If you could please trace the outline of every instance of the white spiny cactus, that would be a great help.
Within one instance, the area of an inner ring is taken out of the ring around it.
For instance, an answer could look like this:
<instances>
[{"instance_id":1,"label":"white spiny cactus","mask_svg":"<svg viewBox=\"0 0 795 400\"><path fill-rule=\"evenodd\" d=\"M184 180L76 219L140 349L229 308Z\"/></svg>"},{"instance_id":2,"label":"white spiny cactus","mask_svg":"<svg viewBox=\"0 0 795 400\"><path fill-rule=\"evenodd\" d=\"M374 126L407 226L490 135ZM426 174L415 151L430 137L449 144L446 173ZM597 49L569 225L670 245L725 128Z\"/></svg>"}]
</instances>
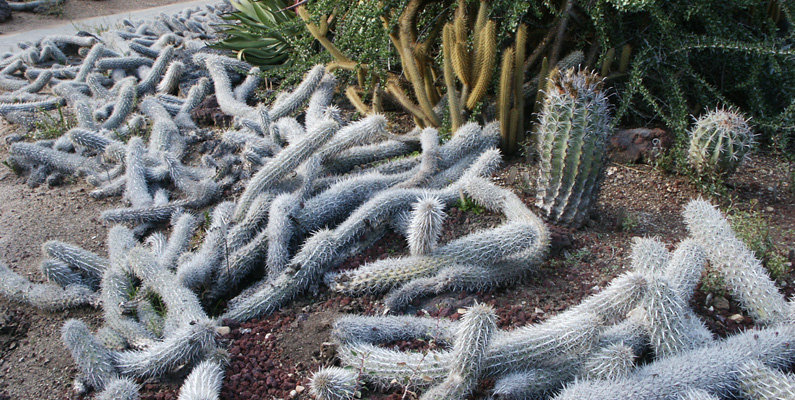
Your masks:
<instances>
[{"instance_id":1,"label":"white spiny cactus","mask_svg":"<svg viewBox=\"0 0 795 400\"><path fill-rule=\"evenodd\" d=\"M741 240L736 237L728 222L714 206L703 200L692 200L685 208L684 217L690 234L704 249L710 262L723 277L732 295L751 316L758 324L772 324L785 321L787 317L787 302L768 275L762 264Z\"/></svg>"},{"instance_id":2,"label":"white spiny cactus","mask_svg":"<svg viewBox=\"0 0 795 400\"><path fill-rule=\"evenodd\" d=\"M417 256L430 254L433 249L435 249L442 232L443 223L446 216L444 209L444 205L438 198L432 197L423 197L412 206L412 213L411 224L409 225L407 238L411 255Z\"/></svg>"},{"instance_id":3,"label":"white spiny cactus","mask_svg":"<svg viewBox=\"0 0 795 400\"><path fill-rule=\"evenodd\" d=\"M102 391L109 382L117 376L111 352L106 348L95 338L91 334L88 328L84 322L72 319L66 322L62 328L62 340L71 353L73 359L80 369L89 385L98 391Z\"/></svg>"},{"instance_id":4,"label":"white spiny cactus","mask_svg":"<svg viewBox=\"0 0 795 400\"><path fill-rule=\"evenodd\" d=\"M319 400L351 400L355 398L360 388L359 378L357 372L335 367L328 367L316 372L311 379L310 393Z\"/></svg>"},{"instance_id":5,"label":"white spiny cactus","mask_svg":"<svg viewBox=\"0 0 795 400\"><path fill-rule=\"evenodd\" d=\"M465 312L457 331L452 352L452 357L449 374L443 382L427 391L420 399L424 400L443 399L457 400L466 398L476 386L486 366L485 362L487 351L496 328L496 314L492 307L481 304L476 304Z\"/></svg>"}]
</instances>

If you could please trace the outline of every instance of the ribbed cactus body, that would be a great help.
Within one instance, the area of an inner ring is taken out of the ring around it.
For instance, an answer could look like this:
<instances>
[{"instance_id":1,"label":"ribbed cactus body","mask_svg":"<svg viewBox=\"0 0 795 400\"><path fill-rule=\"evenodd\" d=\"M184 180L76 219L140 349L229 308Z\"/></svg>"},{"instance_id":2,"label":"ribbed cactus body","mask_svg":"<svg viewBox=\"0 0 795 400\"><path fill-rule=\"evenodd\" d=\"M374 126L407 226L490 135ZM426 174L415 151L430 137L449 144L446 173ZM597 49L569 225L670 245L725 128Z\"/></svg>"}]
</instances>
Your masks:
<instances>
[{"instance_id":1,"label":"ribbed cactus body","mask_svg":"<svg viewBox=\"0 0 795 400\"><path fill-rule=\"evenodd\" d=\"M139 391L140 387L134 380L127 378L116 378L110 380L105 387L105 389L98 393L96 397L97 400L139 400Z\"/></svg>"},{"instance_id":2,"label":"ribbed cactus body","mask_svg":"<svg viewBox=\"0 0 795 400\"><path fill-rule=\"evenodd\" d=\"M88 158L75 154L60 151L30 143L19 142L12 144L9 152L17 161L45 165L55 170L71 175L80 175L84 171L94 169L95 165L94 161Z\"/></svg>"},{"instance_id":3,"label":"ribbed cactus body","mask_svg":"<svg viewBox=\"0 0 795 400\"><path fill-rule=\"evenodd\" d=\"M311 379L310 392L317 400L349 400L355 398L360 386L358 374L356 371L333 367L328 367L314 373Z\"/></svg>"},{"instance_id":4,"label":"ribbed cactus body","mask_svg":"<svg viewBox=\"0 0 795 400\"><path fill-rule=\"evenodd\" d=\"M443 203L437 198L431 197L427 197L419 200L412 208L412 218L408 230L408 241L411 255L422 255L429 254L435 248L442 231L443 222L446 216Z\"/></svg>"},{"instance_id":5,"label":"ribbed cactus body","mask_svg":"<svg viewBox=\"0 0 795 400\"><path fill-rule=\"evenodd\" d=\"M51 257L62 261L85 274L89 281L92 281L98 284L105 270L109 264L109 260L94 253L83 249L77 246L57 241L47 241L42 246L42 252Z\"/></svg>"},{"instance_id":6,"label":"ribbed cactus body","mask_svg":"<svg viewBox=\"0 0 795 400\"><path fill-rule=\"evenodd\" d=\"M756 359L766 366L774 368L784 368L792 365L795 360L795 348L791 345L795 336L795 326L780 326L779 327L748 331L738 334L718 343L659 360L638 369L627 377L622 379L583 381L573 384L554 397L555 400L584 400L632 398L638 400L674 399L692 389L700 389L719 397L730 397L738 393L740 372L737 366L748 360Z\"/></svg>"},{"instance_id":7,"label":"ribbed cactus body","mask_svg":"<svg viewBox=\"0 0 795 400\"><path fill-rule=\"evenodd\" d=\"M496 329L496 315L492 307L481 304L476 304L465 312L456 334L453 348L449 374L443 382L427 391L420 400L448 399L453 400L464 399L473 391L485 369L485 363L488 347Z\"/></svg>"},{"instance_id":8,"label":"ribbed cactus body","mask_svg":"<svg viewBox=\"0 0 795 400\"><path fill-rule=\"evenodd\" d=\"M571 69L564 71L556 70L550 73L543 109L539 117L538 134L538 151L540 158L540 168L537 186L536 205L543 210L545 216L550 222L566 226L578 227L584 222L596 200L606 152L606 141L610 134L610 123L609 102L602 88L601 79L594 73Z\"/></svg>"},{"instance_id":9,"label":"ribbed cactus body","mask_svg":"<svg viewBox=\"0 0 795 400\"><path fill-rule=\"evenodd\" d=\"M743 308L748 311L758 324L772 324L785 321L787 313L787 302L767 273L762 264L741 240L736 237L729 224L720 211L704 200L693 200L687 205L683 215L689 232L693 239L703 246L711 263L723 277L734 298L738 300Z\"/></svg>"},{"instance_id":10,"label":"ribbed cactus body","mask_svg":"<svg viewBox=\"0 0 795 400\"><path fill-rule=\"evenodd\" d=\"M180 389L178 400L216 400L220 398L220 393L223 382L225 366L215 360L210 359L203 361L193 368Z\"/></svg>"},{"instance_id":11,"label":"ribbed cactus body","mask_svg":"<svg viewBox=\"0 0 795 400\"><path fill-rule=\"evenodd\" d=\"M144 350L119 352L114 355L114 365L122 375L134 377L157 377L169 372L182 365L194 361L212 348L216 343L216 326L210 321L206 320L190 324L185 324L162 341L153 344Z\"/></svg>"},{"instance_id":12,"label":"ribbed cactus body","mask_svg":"<svg viewBox=\"0 0 795 400\"><path fill-rule=\"evenodd\" d=\"M746 157L749 151L755 143L755 137L745 117L733 109L717 109L713 111L709 111L697 119L694 126L690 132L690 144L687 155L688 163L696 172L710 175L723 176L732 174Z\"/></svg>"},{"instance_id":13,"label":"ribbed cactus body","mask_svg":"<svg viewBox=\"0 0 795 400\"><path fill-rule=\"evenodd\" d=\"M87 305L94 304L97 298L96 293L87 286L80 284L74 284L64 287L46 284L34 284L16 273L0 261L0 294L14 301L21 302L49 311L58 311Z\"/></svg>"},{"instance_id":14,"label":"ribbed cactus body","mask_svg":"<svg viewBox=\"0 0 795 400\"><path fill-rule=\"evenodd\" d=\"M583 367L583 377L586 379L613 379L622 378L630 374L634 366L635 354L634 350L630 347L623 344L615 344L604 347L593 353L585 363Z\"/></svg>"},{"instance_id":15,"label":"ribbed cactus body","mask_svg":"<svg viewBox=\"0 0 795 400\"><path fill-rule=\"evenodd\" d=\"M689 388L687 391L679 395L676 399L679 400L719 400L721 399L715 396L706 391L701 389L697 389Z\"/></svg>"},{"instance_id":16,"label":"ribbed cactus body","mask_svg":"<svg viewBox=\"0 0 795 400\"><path fill-rule=\"evenodd\" d=\"M300 142L290 145L275 156L252 177L245 191L239 200L234 216L235 222L240 220L244 217L254 198L274 184L287 173L299 165L333 136L340 127L334 122L326 121L314 127Z\"/></svg>"},{"instance_id":17,"label":"ribbed cactus body","mask_svg":"<svg viewBox=\"0 0 795 400\"><path fill-rule=\"evenodd\" d=\"M409 316L382 316L378 317L353 315L347 315L337 319L333 325L332 336L338 343L343 344L359 342L378 344L399 340L409 340L417 338L439 342L452 343L457 324L447 319Z\"/></svg>"},{"instance_id":18,"label":"ribbed cactus body","mask_svg":"<svg viewBox=\"0 0 795 400\"><path fill-rule=\"evenodd\" d=\"M165 332L166 336L180 327L196 321L206 320L207 317L195 293L179 283L174 273L161 267L152 253L145 249L137 247L129 252L129 263L136 276L142 280L146 286L158 293L166 306L167 310Z\"/></svg>"},{"instance_id":19,"label":"ribbed cactus body","mask_svg":"<svg viewBox=\"0 0 795 400\"><path fill-rule=\"evenodd\" d=\"M539 398L545 394L560 387L561 378L567 375L568 371L562 371L546 369L528 369L528 370L511 373L504 375L496 380L492 393L495 400L522 400Z\"/></svg>"},{"instance_id":20,"label":"ribbed cactus body","mask_svg":"<svg viewBox=\"0 0 795 400\"><path fill-rule=\"evenodd\" d=\"M71 353L74 360L84 375L88 384L95 389L99 391L103 390L110 381L117 376L114 366L111 352L106 349L98 340L92 336L88 328L84 322L72 319L66 322L62 328L62 340Z\"/></svg>"},{"instance_id":21,"label":"ribbed cactus body","mask_svg":"<svg viewBox=\"0 0 795 400\"><path fill-rule=\"evenodd\" d=\"M41 263L40 267L42 274L46 277L48 281L55 283L63 287L73 284L83 284L85 283L80 274L75 271L66 263L60 260L45 260Z\"/></svg>"},{"instance_id":22,"label":"ribbed cactus body","mask_svg":"<svg viewBox=\"0 0 795 400\"><path fill-rule=\"evenodd\" d=\"M756 400L795 399L795 375L773 369L758 361L750 360L740 366L739 381L740 391L747 399Z\"/></svg>"},{"instance_id":23,"label":"ribbed cactus body","mask_svg":"<svg viewBox=\"0 0 795 400\"><path fill-rule=\"evenodd\" d=\"M177 267L176 278L181 284L188 288L197 289L207 284L216 269L229 258L226 240L228 229L235 204L231 202L223 202L216 206L212 214L212 221L206 232L205 239L198 251L190 256Z\"/></svg>"}]
</instances>

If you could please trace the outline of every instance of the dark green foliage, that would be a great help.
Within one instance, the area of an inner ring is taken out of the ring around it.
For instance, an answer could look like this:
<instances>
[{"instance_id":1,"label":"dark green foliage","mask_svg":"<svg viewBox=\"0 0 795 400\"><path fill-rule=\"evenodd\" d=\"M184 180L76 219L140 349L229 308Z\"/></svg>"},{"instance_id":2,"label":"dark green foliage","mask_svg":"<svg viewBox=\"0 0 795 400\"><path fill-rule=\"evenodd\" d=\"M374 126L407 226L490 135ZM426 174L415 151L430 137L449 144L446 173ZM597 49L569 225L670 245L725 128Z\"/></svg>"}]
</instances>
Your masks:
<instances>
[{"instance_id":1,"label":"dark green foliage","mask_svg":"<svg viewBox=\"0 0 795 400\"><path fill-rule=\"evenodd\" d=\"M617 123L646 125L654 121L662 122L683 141L691 121L690 114L699 114L702 110L722 104L735 106L751 117L751 122L760 134L763 144L794 145L795 132L795 66L792 62L793 51L789 50L793 37L789 10L776 2L742 0L676 1L654 1L598 0L584 7L591 20L595 43L601 46L601 54L629 43L634 50L628 75L612 76L618 95Z\"/></svg>"},{"instance_id":2,"label":"dark green foliage","mask_svg":"<svg viewBox=\"0 0 795 400\"><path fill-rule=\"evenodd\" d=\"M291 54L295 50L290 44L289 38L299 34L301 27L289 23L297 18L291 10L281 11L288 6L287 1L283 0L231 0L230 4L237 10L225 16L225 20L237 22L223 25L225 29L221 31L223 39L210 45L210 47L234 51L239 59L247 61L265 70L290 63Z\"/></svg>"}]
</instances>

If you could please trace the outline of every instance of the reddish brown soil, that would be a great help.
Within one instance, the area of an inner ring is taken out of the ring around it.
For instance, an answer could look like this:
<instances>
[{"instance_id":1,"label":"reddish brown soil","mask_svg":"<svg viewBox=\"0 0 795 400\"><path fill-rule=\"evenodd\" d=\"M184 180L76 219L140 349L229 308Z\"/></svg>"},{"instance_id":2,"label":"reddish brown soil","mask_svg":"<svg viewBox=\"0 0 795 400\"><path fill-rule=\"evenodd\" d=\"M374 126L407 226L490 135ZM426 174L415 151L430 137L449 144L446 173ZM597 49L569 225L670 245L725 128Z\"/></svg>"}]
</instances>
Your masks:
<instances>
[{"instance_id":1,"label":"reddish brown soil","mask_svg":"<svg viewBox=\"0 0 795 400\"><path fill-rule=\"evenodd\" d=\"M628 269L633 236L657 236L671 247L687 235L680 213L689 199L706 196L684 177L664 173L646 165L623 165L611 163L607 168L599 200L591 220L579 231L556 230L557 245L537 272L515 286L474 293L448 293L415 302L410 312L441 318L459 318L461 309L477 301L495 305L499 318L499 327L505 329L541 322L606 286L611 279ZM349 298L318 287L271 316L241 324L230 324L231 331L225 338L231 359L222 393L222 399L269 399L308 398L308 380L319 367L334 364L334 346L329 344L331 324L339 314L352 313L378 315L384 307L379 297ZM0 168L0 258L16 271L34 281L43 280L37 270L40 259L39 245L49 239L61 239L104 254L104 237L108 228L97 219L101 210L114 206L112 202L91 200L81 183L68 183L59 187L30 189L5 166ZM83 309L53 315L0 298L0 398L74 399L69 385L76 372L69 355L59 340L60 328L67 318L86 319L96 327L100 318L95 310ZM728 182L730 197L714 200L724 208L762 212L770 226L776 251L785 256L795 255L795 197L791 172L795 165L770 155L755 154ZM729 297L728 308L719 308L719 297L699 290L691 304L718 337L752 326L750 318L729 318L743 313ZM448 211L450 218L441 242L500 223L499 215L454 209ZM521 194L528 205L533 205L534 168L514 159L494 179ZM388 234L363 254L349 260L342 268L353 268L368 261L405 253L405 241L398 235ZM142 399L175 399L181 379L174 376L166 381L145 381ZM365 392L371 399L415 398L410 389L383 394ZM793 272L777 281L787 297L793 294ZM401 348L423 351L423 344L407 342L393 344ZM483 382L478 393L487 393L490 382ZM7 148L2 141L0 160L7 157ZM3 132L14 130L6 125Z\"/></svg>"}]
</instances>

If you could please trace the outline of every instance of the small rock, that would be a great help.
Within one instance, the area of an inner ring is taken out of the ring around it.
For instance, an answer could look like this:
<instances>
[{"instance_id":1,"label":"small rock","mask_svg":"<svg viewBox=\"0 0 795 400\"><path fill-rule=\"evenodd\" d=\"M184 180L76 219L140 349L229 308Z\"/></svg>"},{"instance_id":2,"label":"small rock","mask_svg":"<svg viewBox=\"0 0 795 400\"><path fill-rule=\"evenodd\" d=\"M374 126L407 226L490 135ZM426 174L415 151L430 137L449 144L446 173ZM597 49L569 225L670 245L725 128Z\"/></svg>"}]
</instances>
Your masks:
<instances>
[{"instance_id":1,"label":"small rock","mask_svg":"<svg viewBox=\"0 0 795 400\"><path fill-rule=\"evenodd\" d=\"M291 390L289 393L289 397L291 398L295 398L298 394L299 393L295 390Z\"/></svg>"},{"instance_id":2,"label":"small rock","mask_svg":"<svg viewBox=\"0 0 795 400\"><path fill-rule=\"evenodd\" d=\"M535 307L534 312L536 314L544 314L544 311L541 309L537 307Z\"/></svg>"},{"instance_id":3,"label":"small rock","mask_svg":"<svg viewBox=\"0 0 795 400\"><path fill-rule=\"evenodd\" d=\"M295 391L299 394L303 393L306 387L299 385L295 387Z\"/></svg>"},{"instance_id":4,"label":"small rock","mask_svg":"<svg viewBox=\"0 0 795 400\"><path fill-rule=\"evenodd\" d=\"M728 310L730 307L729 302L725 297L721 296L714 298L713 304L716 309L721 310Z\"/></svg>"},{"instance_id":5,"label":"small rock","mask_svg":"<svg viewBox=\"0 0 795 400\"><path fill-rule=\"evenodd\" d=\"M623 163L632 163L647 162L656 158L673 145L673 139L670 133L662 129L656 128L652 129L648 128L636 128L619 130L610 138L609 151L609 156L612 161Z\"/></svg>"},{"instance_id":6,"label":"small rock","mask_svg":"<svg viewBox=\"0 0 795 400\"><path fill-rule=\"evenodd\" d=\"M740 314L734 314L727 318L737 323L739 323L743 322L744 318L744 316Z\"/></svg>"},{"instance_id":7,"label":"small rock","mask_svg":"<svg viewBox=\"0 0 795 400\"><path fill-rule=\"evenodd\" d=\"M226 335L230 333L231 331L230 327L226 326L221 326L217 328L216 327L216 332L220 335Z\"/></svg>"},{"instance_id":8,"label":"small rock","mask_svg":"<svg viewBox=\"0 0 795 400\"><path fill-rule=\"evenodd\" d=\"M705 306L710 305L713 299L713 295L712 293L708 293L705 300Z\"/></svg>"}]
</instances>

